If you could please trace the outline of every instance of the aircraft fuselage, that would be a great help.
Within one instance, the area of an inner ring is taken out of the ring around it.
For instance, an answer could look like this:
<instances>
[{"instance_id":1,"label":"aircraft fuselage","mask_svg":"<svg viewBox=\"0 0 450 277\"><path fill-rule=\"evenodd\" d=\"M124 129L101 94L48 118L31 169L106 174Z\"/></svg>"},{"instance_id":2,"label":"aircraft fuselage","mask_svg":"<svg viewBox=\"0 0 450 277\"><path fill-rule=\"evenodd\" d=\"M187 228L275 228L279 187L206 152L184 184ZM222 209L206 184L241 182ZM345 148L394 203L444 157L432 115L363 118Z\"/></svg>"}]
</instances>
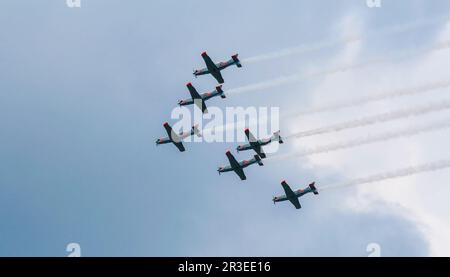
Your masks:
<instances>
[{"instance_id":1,"label":"aircraft fuselage","mask_svg":"<svg viewBox=\"0 0 450 277\"><path fill-rule=\"evenodd\" d=\"M243 151L252 149L256 146L263 146L267 145L272 142L272 138L268 138L266 139L260 139L255 142L250 142L250 143L238 146L237 150L239 151Z\"/></svg>"},{"instance_id":2,"label":"aircraft fuselage","mask_svg":"<svg viewBox=\"0 0 450 277\"><path fill-rule=\"evenodd\" d=\"M239 162L239 167L237 167L242 169L247 167L253 164L259 162L255 159L250 159L252 160L244 160ZM236 169L230 165L228 165L219 168L219 172L228 172L233 171Z\"/></svg>"},{"instance_id":3,"label":"aircraft fuselage","mask_svg":"<svg viewBox=\"0 0 450 277\"><path fill-rule=\"evenodd\" d=\"M221 96L222 94L222 93L215 90L215 91L204 93L200 95L202 100L205 101L217 96ZM194 100L191 98L188 99L180 100L179 103L180 106L190 105L194 104Z\"/></svg>"},{"instance_id":4,"label":"aircraft fuselage","mask_svg":"<svg viewBox=\"0 0 450 277\"><path fill-rule=\"evenodd\" d=\"M195 134L193 133L195 132L191 131L189 132L184 132L179 134L175 140L170 137L162 137L156 140L156 144L165 144L175 142L180 142L184 139Z\"/></svg>"},{"instance_id":5,"label":"aircraft fuselage","mask_svg":"<svg viewBox=\"0 0 450 277\"><path fill-rule=\"evenodd\" d=\"M232 56L233 57L229 60L224 62L214 63L211 59L207 54L205 51L201 56L202 56L207 67L199 70L195 70L193 74L196 76L208 74L211 74L220 84L224 83L224 81L220 71L232 65L236 65L238 67L242 67L237 54Z\"/></svg>"},{"instance_id":6,"label":"aircraft fuselage","mask_svg":"<svg viewBox=\"0 0 450 277\"><path fill-rule=\"evenodd\" d=\"M310 187L308 187L304 189L301 189L294 191L295 197L299 198L300 197L306 194L310 193L314 193L314 189L313 191ZM289 200L289 199L286 195L282 195L280 196L274 197L273 201L276 202L281 202Z\"/></svg>"}]
</instances>

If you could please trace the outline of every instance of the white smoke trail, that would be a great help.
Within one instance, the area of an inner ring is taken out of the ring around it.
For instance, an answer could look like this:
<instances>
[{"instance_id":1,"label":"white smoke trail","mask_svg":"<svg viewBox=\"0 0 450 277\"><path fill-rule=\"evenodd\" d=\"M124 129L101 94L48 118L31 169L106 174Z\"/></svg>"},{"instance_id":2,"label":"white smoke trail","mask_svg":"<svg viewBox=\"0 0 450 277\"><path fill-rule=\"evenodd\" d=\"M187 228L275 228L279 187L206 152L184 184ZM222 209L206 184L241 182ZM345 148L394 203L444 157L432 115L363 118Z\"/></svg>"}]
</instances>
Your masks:
<instances>
[{"instance_id":1,"label":"white smoke trail","mask_svg":"<svg viewBox=\"0 0 450 277\"><path fill-rule=\"evenodd\" d=\"M333 74L363 67L374 64L387 62L392 61L392 59L386 58L375 58L377 59L372 59L359 63L349 65L339 66L335 68L317 72L310 74L297 73L291 75L278 77L274 79L269 80L254 84L248 85L233 89L228 90L227 93L228 96L250 92L259 91L271 88L290 83L303 81L310 78L329 75ZM442 50L450 47L450 40L448 40L437 44L431 48L423 49L419 51L413 51L410 53L405 54L403 53L395 59L400 59L409 58L416 55L421 54Z\"/></svg>"},{"instance_id":2,"label":"white smoke trail","mask_svg":"<svg viewBox=\"0 0 450 277\"><path fill-rule=\"evenodd\" d=\"M361 41L368 37L390 35L405 32L421 27L438 23L445 22L447 17L438 17L440 18L427 19L414 22L376 30L371 32L367 32L363 35L354 35L348 36L342 39L329 40L314 44L305 45L301 45L280 50L247 58L242 60L243 64L248 64L266 61L290 56L304 54L332 47Z\"/></svg>"},{"instance_id":3,"label":"white smoke trail","mask_svg":"<svg viewBox=\"0 0 450 277\"><path fill-rule=\"evenodd\" d=\"M306 109L302 111L288 114L282 116L290 117L306 115L337 110L350 107L358 106L364 104L398 97L407 96L418 94L425 93L441 89L450 87L450 80L442 80L431 83L425 84L415 87L406 88L398 90L390 91L369 95L354 99L350 99L342 102L333 103L321 106L314 107L310 109Z\"/></svg>"},{"instance_id":4,"label":"white smoke trail","mask_svg":"<svg viewBox=\"0 0 450 277\"><path fill-rule=\"evenodd\" d=\"M434 122L433 123L421 126L403 129L404 130L383 133L376 135L371 135L353 140L347 141L326 145L315 147L316 148L307 149L301 152L294 153L270 157L270 159L275 159L279 160L291 158L296 157L301 157L324 153L357 147L368 144L390 140L397 138L411 136L443 129L450 127L450 119L445 119L447 120Z\"/></svg>"},{"instance_id":5,"label":"white smoke trail","mask_svg":"<svg viewBox=\"0 0 450 277\"><path fill-rule=\"evenodd\" d=\"M306 131L299 132L285 137L288 138L298 138L322 134L333 132L337 132L348 129L365 126L372 125L378 123L390 121L408 117L424 115L429 113L441 111L445 110L450 109L450 100L440 101L442 102L431 103L421 106L384 113L372 116L365 117L358 119L329 126L324 127Z\"/></svg>"},{"instance_id":6,"label":"white smoke trail","mask_svg":"<svg viewBox=\"0 0 450 277\"><path fill-rule=\"evenodd\" d=\"M302 45L290 48L286 48L281 50L255 56L243 59L241 63L248 64L254 63L276 59L293 55L299 54L303 54L316 51L323 49L330 48L337 45L342 44L346 44L361 41L364 37L354 36L350 36L343 39L334 40L330 41L307 45Z\"/></svg>"},{"instance_id":7,"label":"white smoke trail","mask_svg":"<svg viewBox=\"0 0 450 277\"><path fill-rule=\"evenodd\" d=\"M320 106L298 112L281 114L279 119L291 118L297 116L304 116L317 113L331 111L364 104L368 103L392 98L412 95L430 92L436 90L450 87L450 80L442 80L414 87L391 91L383 92L372 95L364 96L360 98L346 100L346 101ZM269 119L266 117L259 117L256 122L254 119L248 121L242 121L209 127L202 130L206 133L209 132L226 132L238 129L244 129L245 127L254 128L267 123ZM292 135L288 137L294 136Z\"/></svg>"},{"instance_id":8,"label":"white smoke trail","mask_svg":"<svg viewBox=\"0 0 450 277\"><path fill-rule=\"evenodd\" d=\"M450 160L443 160L434 162L420 165L403 168L392 171L385 172L365 177L359 178L354 179L331 185L327 185L321 188L320 191L334 189L371 183L392 179L414 175L422 173L435 171L450 168Z\"/></svg>"},{"instance_id":9,"label":"white smoke trail","mask_svg":"<svg viewBox=\"0 0 450 277\"><path fill-rule=\"evenodd\" d=\"M335 68L317 72L309 74L297 73L291 75L283 76L278 77L270 80L248 85L233 89L227 90L227 96L240 94L249 92L265 90L271 88L291 83L300 82L305 80L311 78L329 75L335 74L340 72L344 72L350 70L355 69L369 65L388 61L388 59L382 58L378 58L376 59L372 59L361 63L349 65L339 66Z\"/></svg>"}]
</instances>

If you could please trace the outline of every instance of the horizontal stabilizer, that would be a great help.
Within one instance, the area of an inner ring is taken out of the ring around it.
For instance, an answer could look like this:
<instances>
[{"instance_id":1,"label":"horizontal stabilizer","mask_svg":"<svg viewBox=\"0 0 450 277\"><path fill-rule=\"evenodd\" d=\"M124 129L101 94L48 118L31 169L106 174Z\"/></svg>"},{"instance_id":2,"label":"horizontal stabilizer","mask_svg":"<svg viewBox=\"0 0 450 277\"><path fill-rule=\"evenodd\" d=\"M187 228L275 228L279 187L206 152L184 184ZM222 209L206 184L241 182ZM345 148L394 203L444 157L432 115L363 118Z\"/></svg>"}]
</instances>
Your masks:
<instances>
[{"instance_id":1,"label":"horizontal stabilizer","mask_svg":"<svg viewBox=\"0 0 450 277\"><path fill-rule=\"evenodd\" d=\"M315 182L314 182L309 185L309 186L315 195L318 195L319 194L316 187L315 186Z\"/></svg>"},{"instance_id":2,"label":"horizontal stabilizer","mask_svg":"<svg viewBox=\"0 0 450 277\"><path fill-rule=\"evenodd\" d=\"M261 159L259 155L254 155L254 158L257 162L259 166L263 166L265 164L263 164Z\"/></svg>"},{"instance_id":3,"label":"horizontal stabilizer","mask_svg":"<svg viewBox=\"0 0 450 277\"><path fill-rule=\"evenodd\" d=\"M193 126L191 130L191 135L195 135L194 134L198 136L199 137L201 137L202 136L199 129L198 128L198 124L197 124Z\"/></svg>"},{"instance_id":4,"label":"horizontal stabilizer","mask_svg":"<svg viewBox=\"0 0 450 277\"><path fill-rule=\"evenodd\" d=\"M278 144L282 144L284 143L281 136L280 135L280 131L278 131L273 134L273 139L274 141L278 141L280 143Z\"/></svg>"},{"instance_id":5,"label":"horizontal stabilizer","mask_svg":"<svg viewBox=\"0 0 450 277\"><path fill-rule=\"evenodd\" d=\"M239 59L238 58L238 54L236 54L232 56L232 58L238 68L241 68L242 66Z\"/></svg>"},{"instance_id":6,"label":"horizontal stabilizer","mask_svg":"<svg viewBox=\"0 0 450 277\"><path fill-rule=\"evenodd\" d=\"M222 85L220 85L216 87L216 91L220 94L220 97L224 99L225 97L226 99L226 95L225 95L223 90L222 89Z\"/></svg>"}]
</instances>

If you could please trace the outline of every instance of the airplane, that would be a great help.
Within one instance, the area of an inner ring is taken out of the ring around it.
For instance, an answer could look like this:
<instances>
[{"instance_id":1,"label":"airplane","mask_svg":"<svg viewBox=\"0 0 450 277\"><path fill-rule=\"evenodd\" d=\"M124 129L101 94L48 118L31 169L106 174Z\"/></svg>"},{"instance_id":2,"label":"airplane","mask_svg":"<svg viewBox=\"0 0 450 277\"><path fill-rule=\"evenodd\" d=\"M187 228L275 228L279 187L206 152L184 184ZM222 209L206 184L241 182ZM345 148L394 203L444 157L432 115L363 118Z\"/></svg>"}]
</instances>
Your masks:
<instances>
[{"instance_id":1,"label":"airplane","mask_svg":"<svg viewBox=\"0 0 450 277\"><path fill-rule=\"evenodd\" d=\"M238 68L241 68L242 66L239 59L238 58L238 54L233 55L230 60L229 60L225 62L220 62L215 64L207 54L208 53L204 52L201 55L207 67L199 70L194 70L194 76L196 77L201 75L210 74L220 83L218 84L222 84L224 83L224 79L223 79L220 71L230 66L235 64Z\"/></svg>"},{"instance_id":2,"label":"airplane","mask_svg":"<svg viewBox=\"0 0 450 277\"><path fill-rule=\"evenodd\" d=\"M266 145L274 141L278 141L280 145L284 143L280 135L280 131L275 132L270 138L263 139L257 140L249 130L248 127L245 131L246 136L249 142L248 144L240 145L237 148L237 152L252 149L263 159L266 158L266 154L264 152L262 148L262 146Z\"/></svg>"},{"instance_id":3,"label":"airplane","mask_svg":"<svg viewBox=\"0 0 450 277\"><path fill-rule=\"evenodd\" d=\"M316 195L318 195L319 194L315 186L315 182L311 183L308 187L304 189L300 189L294 192L289 186L286 181L282 181L281 184L285 192L285 195L274 197L273 199L274 205L276 202L280 202L288 200L294 205L296 209L300 209L301 207L298 198L308 193L312 193Z\"/></svg>"},{"instance_id":4,"label":"airplane","mask_svg":"<svg viewBox=\"0 0 450 277\"><path fill-rule=\"evenodd\" d=\"M227 150L226 155L229 161L230 165L228 166L219 167L218 169L219 175L224 172L234 171L240 178L242 180L246 180L246 177L244 173L243 168L247 167L252 164L257 163L258 163L259 166L263 166L261 159L258 155L256 155L250 160L244 160L240 162L237 161L231 153L232 152L228 151Z\"/></svg>"},{"instance_id":5,"label":"airplane","mask_svg":"<svg viewBox=\"0 0 450 277\"><path fill-rule=\"evenodd\" d=\"M222 99L226 98L226 97L222 89L222 85L216 87L214 91L201 94L198 93L194 86L190 83L186 85L191 95L191 99L181 100L177 103L181 106L195 104L202 110L202 113L208 113L205 101L211 98L216 96L220 96Z\"/></svg>"},{"instance_id":6,"label":"airplane","mask_svg":"<svg viewBox=\"0 0 450 277\"><path fill-rule=\"evenodd\" d=\"M185 149L182 143L182 140L190 136L196 135L201 138L201 135L197 125L193 126L190 132L181 132L178 134L175 133L171 127L166 121L163 125L167 132L168 136L169 137L163 137L156 140L156 145L171 143L171 142L178 148L180 152L184 152L186 150Z\"/></svg>"}]
</instances>

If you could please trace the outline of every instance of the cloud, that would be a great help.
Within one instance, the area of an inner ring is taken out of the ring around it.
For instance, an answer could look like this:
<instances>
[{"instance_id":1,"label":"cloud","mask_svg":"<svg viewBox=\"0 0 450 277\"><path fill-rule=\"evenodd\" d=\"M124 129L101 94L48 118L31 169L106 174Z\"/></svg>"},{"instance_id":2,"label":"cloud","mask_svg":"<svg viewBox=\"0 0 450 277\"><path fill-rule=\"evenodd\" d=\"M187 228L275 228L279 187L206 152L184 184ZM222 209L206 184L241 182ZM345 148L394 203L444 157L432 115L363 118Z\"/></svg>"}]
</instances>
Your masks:
<instances>
[{"instance_id":1,"label":"cloud","mask_svg":"<svg viewBox=\"0 0 450 277\"><path fill-rule=\"evenodd\" d=\"M376 211L379 207L380 202L390 206L390 210L404 209L403 217L414 222L416 227L422 231L430 245L430 255L446 256L450 255L450 216L447 212L450 208L445 196L450 194L450 188L442 181L450 179L450 171L437 172L382 182L368 186L360 186L351 195L341 194L346 207L355 211ZM324 101L337 102L341 99L359 98L362 93L384 90L388 91L396 87L404 87L416 83L422 83L432 80L445 79L449 68L450 50L428 52L423 56L379 64L373 64L369 67L337 74L325 76L308 92L312 96L310 106L322 106ZM448 146L449 134L438 132L412 138L403 139L342 151L311 156L305 161L315 168L326 167L340 173L344 180L367 175L375 175L380 172L388 171L416 164L421 164L450 158L450 150ZM425 102L438 101L447 93L445 89L439 94L427 95L421 94L375 102L365 103L348 109L305 116L291 124L291 130L298 130L299 126L306 130L352 120L356 118L385 111L400 109ZM441 119L449 114L444 112L417 118L412 118L328 134L303 139L296 142L295 148L299 151L332 142L349 140L369 134L383 132L393 132L405 125L425 124L431 119ZM362 41L357 48L354 44L346 46L329 64L333 65L343 61L356 62L364 58L364 50L374 50ZM441 26L442 31L430 41L424 41L420 47L429 47L450 39L450 22Z\"/></svg>"},{"instance_id":2,"label":"cloud","mask_svg":"<svg viewBox=\"0 0 450 277\"><path fill-rule=\"evenodd\" d=\"M393 57L388 58L384 57L380 57L372 58L357 62L351 62L353 55L357 55L357 51L360 47L362 43L355 43L345 48L345 49L338 58L340 62L330 68L317 70L311 70L304 72L299 72L274 78L268 80L231 89L227 91L227 95L234 95L265 90L292 83L298 83L310 79L324 76L337 74L348 71L355 70L374 65L381 64L387 64L395 58ZM415 49L409 52L403 50L395 53L396 55L395 60L405 60L414 59L415 56L422 55L445 50L450 47L450 42L447 38L446 40L439 41L435 44L423 49Z\"/></svg>"},{"instance_id":3,"label":"cloud","mask_svg":"<svg viewBox=\"0 0 450 277\"><path fill-rule=\"evenodd\" d=\"M370 135L363 137L359 137L355 139L352 139L331 144L316 146L316 147L307 149L300 152L296 152L288 154L278 156L274 156L274 159L280 160L299 156L298 157L314 155L352 148L366 145L379 142L383 142L394 139L404 137L409 137L429 132L450 128L450 120L445 118L445 120L437 121L426 125L416 126L390 132L381 133L374 135Z\"/></svg>"},{"instance_id":4,"label":"cloud","mask_svg":"<svg viewBox=\"0 0 450 277\"><path fill-rule=\"evenodd\" d=\"M430 113L450 109L450 101L446 100L419 106L400 110L392 111L376 115L363 117L353 120L329 126L318 128L311 130L301 132L287 136L287 138L293 137L298 138L315 135L324 134L331 132L337 132L348 129L366 126L379 123L415 116L419 116Z\"/></svg>"},{"instance_id":5,"label":"cloud","mask_svg":"<svg viewBox=\"0 0 450 277\"><path fill-rule=\"evenodd\" d=\"M349 44L362 41L369 36L374 36L378 37L391 35L409 31L425 26L443 22L443 18L439 17L435 18L430 18L423 20L419 20L411 23L401 24L377 30L368 31L363 34L359 30L355 33L351 33L351 31L355 31L354 28L347 28L353 26L359 26L362 24L354 24L357 19L356 17L347 16L341 23L340 30L350 30L343 34L341 38L337 39L332 39L316 43L299 45L297 46L286 48L275 51L246 58L242 62L246 64L262 62L278 59L295 55L299 55L306 54L324 49L341 46L344 44Z\"/></svg>"}]
</instances>

